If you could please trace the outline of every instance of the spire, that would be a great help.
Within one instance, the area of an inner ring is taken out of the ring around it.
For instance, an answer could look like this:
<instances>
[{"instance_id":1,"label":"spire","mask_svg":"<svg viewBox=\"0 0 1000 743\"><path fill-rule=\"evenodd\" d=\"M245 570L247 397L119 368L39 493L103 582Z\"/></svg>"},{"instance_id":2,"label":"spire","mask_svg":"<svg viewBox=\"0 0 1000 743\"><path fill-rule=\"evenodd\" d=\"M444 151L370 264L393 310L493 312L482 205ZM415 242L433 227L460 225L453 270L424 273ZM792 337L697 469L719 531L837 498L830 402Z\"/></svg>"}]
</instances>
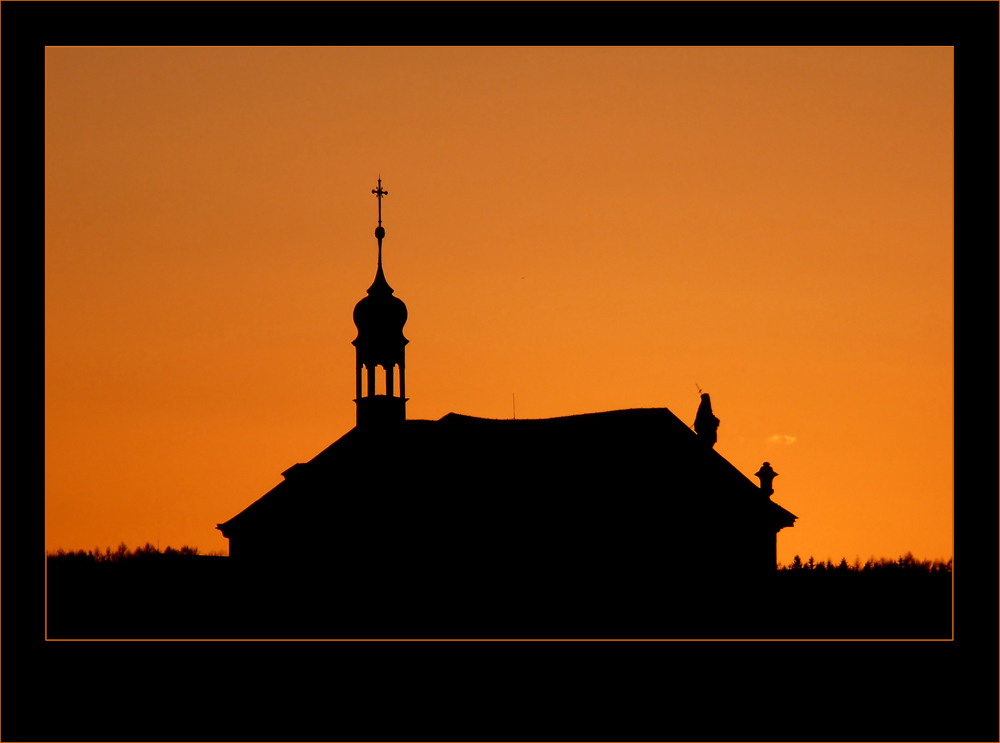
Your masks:
<instances>
[{"instance_id":1,"label":"spire","mask_svg":"<svg viewBox=\"0 0 1000 743\"><path fill-rule=\"evenodd\" d=\"M381 209L381 204L383 196L387 196L388 192L381 187L381 179L379 175L377 189L372 189L372 194L376 195L378 199L378 225L375 231L375 235L378 241L378 264L379 270L381 273L382 259L382 240L385 235L385 231L382 226Z\"/></svg>"},{"instance_id":2,"label":"spire","mask_svg":"<svg viewBox=\"0 0 1000 743\"><path fill-rule=\"evenodd\" d=\"M381 294L393 294L393 290L388 284L385 278L382 265L382 241L385 235L385 231L382 226L381 209L382 198L389 193L381 187L381 179L379 176L377 189L372 189L372 194L377 196L378 200L378 225L376 228L375 233L378 243L378 259L376 275L372 285L366 292L370 295L374 293Z\"/></svg>"}]
</instances>

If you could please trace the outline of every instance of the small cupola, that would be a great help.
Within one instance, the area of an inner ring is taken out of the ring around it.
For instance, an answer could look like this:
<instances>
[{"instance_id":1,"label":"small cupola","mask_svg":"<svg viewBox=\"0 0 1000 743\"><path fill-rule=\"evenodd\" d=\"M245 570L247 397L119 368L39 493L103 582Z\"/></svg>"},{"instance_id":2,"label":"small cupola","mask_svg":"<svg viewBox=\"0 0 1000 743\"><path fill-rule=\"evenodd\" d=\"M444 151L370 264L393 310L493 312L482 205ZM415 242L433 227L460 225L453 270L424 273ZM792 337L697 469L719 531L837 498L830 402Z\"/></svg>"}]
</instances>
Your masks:
<instances>
[{"instance_id":1,"label":"small cupola","mask_svg":"<svg viewBox=\"0 0 1000 743\"><path fill-rule=\"evenodd\" d=\"M379 199L379 221L375 234L378 244L378 260L375 278L366 295L354 307L353 318L359 333L352 343L356 348L356 382L357 426L366 426L405 421L405 346L409 342L402 333L408 316L404 302L395 296L385 277L382 262L382 244L385 234L381 217L381 201L388 192L382 189L380 177L377 188L372 191ZM376 394L376 369L379 365L383 368L385 375L385 394ZM399 383L397 396L395 381L397 365Z\"/></svg>"}]
</instances>

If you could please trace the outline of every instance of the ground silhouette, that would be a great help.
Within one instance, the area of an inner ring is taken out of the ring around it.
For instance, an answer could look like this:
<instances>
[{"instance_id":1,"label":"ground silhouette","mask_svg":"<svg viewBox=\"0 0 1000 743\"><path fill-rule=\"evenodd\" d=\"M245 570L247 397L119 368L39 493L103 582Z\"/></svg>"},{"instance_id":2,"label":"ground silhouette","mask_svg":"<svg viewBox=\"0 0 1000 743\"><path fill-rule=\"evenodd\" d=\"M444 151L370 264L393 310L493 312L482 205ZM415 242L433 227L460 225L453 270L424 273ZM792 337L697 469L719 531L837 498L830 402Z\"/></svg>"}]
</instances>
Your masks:
<instances>
[{"instance_id":1,"label":"ground silhouette","mask_svg":"<svg viewBox=\"0 0 1000 743\"><path fill-rule=\"evenodd\" d=\"M723 572L694 583L685 579L684 564L666 565L657 584L640 586L625 581L619 589L576 590L553 583L550 591L523 590L515 584L459 585L416 577L403 570L366 581L331 574L302 559L298 571L249 569L228 557L154 550L148 547L112 560L71 553L47 557L47 637L51 639L180 639L241 638L245 639L400 638L516 638L809 639L945 639L951 637L951 565L922 563L909 559L870 561L863 567L807 563L777 571L764 581L745 582Z\"/></svg>"}]
</instances>

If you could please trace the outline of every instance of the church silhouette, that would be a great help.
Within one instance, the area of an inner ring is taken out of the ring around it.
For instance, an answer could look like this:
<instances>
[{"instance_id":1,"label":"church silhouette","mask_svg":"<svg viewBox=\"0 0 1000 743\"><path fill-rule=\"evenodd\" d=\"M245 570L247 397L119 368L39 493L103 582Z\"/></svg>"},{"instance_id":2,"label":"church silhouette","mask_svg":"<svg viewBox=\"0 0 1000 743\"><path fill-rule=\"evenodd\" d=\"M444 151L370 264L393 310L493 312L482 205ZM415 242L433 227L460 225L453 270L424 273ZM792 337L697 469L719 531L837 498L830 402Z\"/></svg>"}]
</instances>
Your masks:
<instances>
[{"instance_id":1,"label":"church silhouette","mask_svg":"<svg viewBox=\"0 0 1000 743\"><path fill-rule=\"evenodd\" d=\"M721 579L746 585L776 571L776 534L798 518L771 500L774 472L765 461L755 484L713 449L718 425L706 393L693 430L666 408L631 409L544 419L487 419L451 413L438 420L409 420L406 416L405 360L407 308L387 282L382 263L382 179L373 193L379 200L378 263L374 281L354 309L356 361L356 426L317 455L282 472L283 481L218 528L229 541L230 560L249 566L317 569L327 589L346 597L366 596L485 607L499 601L534 607L579 607L663 596L664 586L717 584ZM377 367L385 374L384 394L376 394Z\"/></svg>"}]
</instances>

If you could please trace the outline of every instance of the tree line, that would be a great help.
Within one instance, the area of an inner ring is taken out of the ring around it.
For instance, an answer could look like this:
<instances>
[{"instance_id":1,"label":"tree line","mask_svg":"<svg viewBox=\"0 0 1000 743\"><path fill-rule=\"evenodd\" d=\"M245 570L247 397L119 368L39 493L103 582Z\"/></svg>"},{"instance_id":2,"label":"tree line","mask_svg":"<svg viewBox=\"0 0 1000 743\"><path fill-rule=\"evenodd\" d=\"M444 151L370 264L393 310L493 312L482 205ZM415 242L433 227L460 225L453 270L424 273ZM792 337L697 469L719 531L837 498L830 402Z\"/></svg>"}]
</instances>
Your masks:
<instances>
[{"instance_id":1,"label":"tree line","mask_svg":"<svg viewBox=\"0 0 1000 743\"><path fill-rule=\"evenodd\" d=\"M910 573L952 573L953 559L920 560L909 551L895 559L883 557L877 558L870 556L863 564L858 556L852 563L843 556L838 563L831 559L816 561L812 555L804 561L796 554L790 564L777 563L777 572L814 571L848 573L896 572L903 571ZM198 548L185 545L178 549L168 546L162 551L150 542L131 550L124 541L114 548L68 551L61 548L54 552L46 552L46 560L64 563L116 563L138 561L154 556L201 556ZM227 556L224 551L209 551L206 556Z\"/></svg>"},{"instance_id":2,"label":"tree line","mask_svg":"<svg viewBox=\"0 0 1000 743\"><path fill-rule=\"evenodd\" d=\"M62 563L119 563L140 560L154 556L197 556L201 554L198 548L185 545L178 549L168 546L161 552L157 546L148 542L143 546L130 549L125 542L121 542L113 551L109 546L102 550L98 548L90 550L71 550L67 551L61 548L54 552L45 551L47 560ZM209 551L206 556L225 556L225 552L217 551Z\"/></svg>"},{"instance_id":3,"label":"tree line","mask_svg":"<svg viewBox=\"0 0 1000 743\"><path fill-rule=\"evenodd\" d=\"M796 554L788 566L778 563L778 572L814 571L848 573L897 572L904 571L911 573L951 573L953 558L946 560L921 560L914 557L910 551L895 559L869 557L863 564L857 556L852 564L845 557L836 563L832 560L817 561L811 556L805 562Z\"/></svg>"}]
</instances>

